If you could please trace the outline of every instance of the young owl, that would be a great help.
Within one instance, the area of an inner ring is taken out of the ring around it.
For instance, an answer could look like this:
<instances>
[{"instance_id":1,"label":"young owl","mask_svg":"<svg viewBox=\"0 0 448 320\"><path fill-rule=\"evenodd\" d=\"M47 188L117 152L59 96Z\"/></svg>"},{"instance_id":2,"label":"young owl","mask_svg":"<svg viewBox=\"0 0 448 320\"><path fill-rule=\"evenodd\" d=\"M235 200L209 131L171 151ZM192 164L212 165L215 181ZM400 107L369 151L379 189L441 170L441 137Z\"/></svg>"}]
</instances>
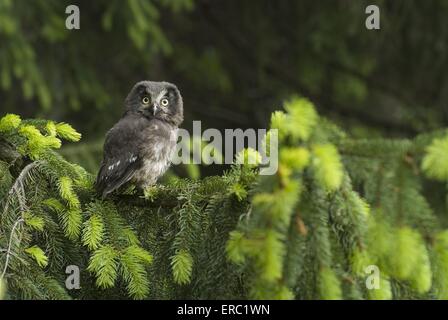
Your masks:
<instances>
[{"instance_id":1,"label":"young owl","mask_svg":"<svg viewBox=\"0 0 448 320\"><path fill-rule=\"evenodd\" d=\"M183 122L183 102L179 91L174 84L163 82L141 81L132 88L125 101L125 112L122 117L107 133L103 153L103 160L96 181L96 189L103 198L129 181L142 190L156 183L157 179L168 169L176 145L178 126Z\"/></svg>"}]
</instances>

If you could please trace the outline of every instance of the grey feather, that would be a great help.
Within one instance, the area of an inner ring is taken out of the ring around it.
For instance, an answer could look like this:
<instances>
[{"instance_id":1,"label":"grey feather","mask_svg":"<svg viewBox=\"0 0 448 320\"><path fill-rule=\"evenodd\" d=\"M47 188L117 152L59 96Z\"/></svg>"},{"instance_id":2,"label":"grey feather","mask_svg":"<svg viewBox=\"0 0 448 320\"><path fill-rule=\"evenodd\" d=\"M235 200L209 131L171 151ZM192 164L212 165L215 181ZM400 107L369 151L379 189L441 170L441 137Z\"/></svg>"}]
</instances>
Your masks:
<instances>
[{"instance_id":1,"label":"grey feather","mask_svg":"<svg viewBox=\"0 0 448 320\"><path fill-rule=\"evenodd\" d=\"M103 160L96 181L96 188L103 198L127 183L132 183L140 189L144 189L156 183L157 179L168 169L177 141L177 130L183 119L183 103L179 90L172 84L165 82L156 82L144 81L136 84L131 91L125 101L126 110L123 116L107 134L104 146Z\"/></svg>"}]
</instances>

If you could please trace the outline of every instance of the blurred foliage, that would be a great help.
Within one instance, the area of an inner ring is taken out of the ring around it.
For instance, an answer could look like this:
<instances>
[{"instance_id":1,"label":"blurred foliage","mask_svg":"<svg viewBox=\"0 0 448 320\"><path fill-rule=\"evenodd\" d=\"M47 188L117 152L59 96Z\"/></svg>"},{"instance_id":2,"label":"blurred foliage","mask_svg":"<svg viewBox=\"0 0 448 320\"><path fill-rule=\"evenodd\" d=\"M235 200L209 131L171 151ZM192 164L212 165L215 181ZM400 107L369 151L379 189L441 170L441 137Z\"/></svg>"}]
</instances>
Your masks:
<instances>
[{"instance_id":1,"label":"blurred foliage","mask_svg":"<svg viewBox=\"0 0 448 320\"><path fill-rule=\"evenodd\" d=\"M401 0L350 1L258 0L237 1L183 0L107 0L88 1L48 0L42 1L0 0L0 113L14 112L24 117L40 117L73 123L85 137L82 143L67 150L66 155L91 170L96 169L104 134L120 116L124 98L134 82L144 79L172 81L178 85L184 97L186 113L185 127L189 128L192 119L201 119L204 127L228 128L266 127L271 112L293 93L298 92L310 98L317 106L320 113L332 118L355 136L368 137L382 135L407 137L420 132L444 126L448 123L448 109L445 104L448 97L448 41L448 27L445 21L448 10L448 3L444 0L415 1ZM378 4L381 10L381 31L370 31L364 27L367 4ZM65 29L65 9L71 3L80 7L81 30Z\"/></svg>"}]
</instances>

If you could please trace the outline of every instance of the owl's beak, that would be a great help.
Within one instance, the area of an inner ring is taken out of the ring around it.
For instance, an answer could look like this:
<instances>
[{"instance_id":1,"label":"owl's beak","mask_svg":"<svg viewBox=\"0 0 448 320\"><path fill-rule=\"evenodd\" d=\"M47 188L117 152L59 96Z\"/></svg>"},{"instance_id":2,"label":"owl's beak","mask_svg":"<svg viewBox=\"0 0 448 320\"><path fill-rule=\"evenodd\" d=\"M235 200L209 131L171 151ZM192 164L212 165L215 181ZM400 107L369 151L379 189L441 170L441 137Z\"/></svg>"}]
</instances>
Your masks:
<instances>
[{"instance_id":1,"label":"owl's beak","mask_svg":"<svg viewBox=\"0 0 448 320\"><path fill-rule=\"evenodd\" d=\"M156 116L154 115L158 112L157 111L159 108L158 104L154 103L151 107L153 115Z\"/></svg>"}]
</instances>

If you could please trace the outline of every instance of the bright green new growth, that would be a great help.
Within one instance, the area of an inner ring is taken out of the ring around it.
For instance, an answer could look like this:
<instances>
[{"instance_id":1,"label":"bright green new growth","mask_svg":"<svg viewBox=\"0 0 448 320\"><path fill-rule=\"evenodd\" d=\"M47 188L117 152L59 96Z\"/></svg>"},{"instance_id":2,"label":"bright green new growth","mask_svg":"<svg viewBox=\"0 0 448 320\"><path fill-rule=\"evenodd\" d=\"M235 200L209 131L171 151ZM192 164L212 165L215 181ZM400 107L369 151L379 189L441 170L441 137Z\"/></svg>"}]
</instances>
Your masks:
<instances>
[{"instance_id":1,"label":"bright green new growth","mask_svg":"<svg viewBox=\"0 0 448 320\"><path fill-rule=\"evenodd\" d=\"M131 297L138 299L143 299L148 295L149 291L149 285L148 276L144 266L151 264L153 259L149 253L143 249L137 246L130 246L124 250L120 256L120 264L122 272L124 278L127 282L127 288L129 293Z\"/></svg>"},{"instance_id":2,"label":"bright green new growth","mask_svg":"<svg viewBox=\"0 0 448 320\"><path fill-rule=\"evenodd\" d=\"M91 250L97 250L100 245L104 237L104 224L101 216L96 214L92 214L90 218L84 222L82 238L82 243L86 246Z\"/></svg>"},{"instance_id":3,"label":"bright green new growth","mask_svg":"<svg viewBox=\"0 0 448 320\"><path fill-rule=\"evenodd\" d=\"M234 165L223 176L189 180L173 177L145 191L144 197L131 189L113 195L106 200L99 199L93 188L94 176L79 166L68 162L53 150L61 146L61 139L76 141L81 137L70 125L50 121L22 120L17 116L8 115L0 120L0 144L4 139L10 151L0 154L0 196L4 199L0 221L0 268L6 270L1 286L9 286L5 298L48 299L92 298L175 299L353 299L448 298L448 236L438 219L446 213L446 206L436 201L445 197L448 191L426 177L446 181L446 141L437 134L427 134L414 140L352 140L336 126L318 116L311 101L294 97L285 104L285 110L272 113L271 128L279 131L279 170L272 176L259 175L260 154L256 150L246 149L237 154ZM82 287L79 291L69 291L64 288L65 267L72 264L80 267ZM377 266L380 273L379 289L367 289L366 284L368 266ZM431 187L436 197L429 197L424 191L423 184ZM269 148L272 131L268 131L263 147ZM420 159L425 176L417 169ZM10 244L10 256L5 250ZM9 152L11 157L1 157Z\"/></svg>"},{"instance_id":4,"label":"bright green new growth","mask_svg":"<svg viewBox=\"0 0 448 320\"><path fill-rule=\"evenodd\" d=\"M366 275L366 267L370 266L375 264L372 258L371 258L366 250L361 250L357 248L353 251L353 253L351 257L351 268L353 272L356 276L362 277Z\"/></svg>"},{"instance_id":5,"label":"bright green new growth","mask_svg":"<svg viewBox=\"0 0 448 320\"><path fill-rule=\"evenodd\" d=\"M380 278L379 283L379 288L377 289L372 289L368 290L368 293L369 299L374 300L389 300L393 298L392 290L390 281L388 280L386 276L384 276Z\"/></svg>"},{"instance_id":6,"label":"bright green new growth","mask_svg":"<svg viewBox=\"0 0 448 320\"><path fill-rule=\"evenodd\" d=\"M8 114L6 115L0 119L0 132L7 132L17 128L20 124L21 123L21 119L18 115L12 114Z\"/></svg>"},{"instance_id":7,"label":"bright green new growth","mask_svg":"<svg viewBox=\"0 0 448 320\"><path fill-rule=\"evenodd\" d=\"M78 198L73 189L73 182L71 178L66 176L64 176L59 179L58 187L61 198L65 200L70 208L78 208L80 207L80 203Z\"/></svg>"},{"instance_id":8,"label":"bright green new growth","mask_svg":"<svg viewBox=\"0 0 448 320\"><path fill-rule=\"evenodd\" d=\"M46 125L45 126L45 130L49 136L51 136L55 137L57 134L56 124L52 121L48 121Z\"/></svg>"},{"instance_id":9,"label":"bright green new growth","mask_svg":"<svg viewBox=\"0 0 448 320\"><path fill-rule=\"evenodd\" d=\"M25 249L24 251L32 257L40 267L44 267L47 266L48 262L48 258L47 257L42 249L36 246L32 246L32 247Z\"/></svg>"},{"instance_id":10,"label":"bright green new growth","mask_svg":"<svg viewBox=\"0 0 448 320\"><path fill-rule=\"evenodd\" d=\"M339 280L332 269L326 267L319 271L319 291L322 299L327 300L338 300L342 299L342 293Z\"/></svg>"},{"instance_id":11,"label":"bright green new growth","mask_svg":"<svg viewBox=\"0 0 448 320\"><path fill-rule=\"evenodd\" d=\"M229 235L229 239L226 246L226 250L229 260L237 264L241 264L245 262L245 257L246 253L244 251L246 247L244 243L244 234L238 231L232 231Z\"/></svg>"},{"instance_id":12,"label":"bright green new growth","mask_svg":"<svg viewBox=\"0 0 448 320\"><path fill-rule=\"evenodd\" d=\"M408 279L411 275L412 271L419 260L419 256L417 253L417 249L421 247L420 241L420 237L419 233L412 229L407 227L398 229L396 234L394 238L395 241L392 243L390 257L392 269L396 277L400 279Z\"/></svg>"},{"instance_id":13,"label":"bright green new growth","mask_svg":"<svg viewBox=\"0 0 448 320\"><path fill-rule=\"evenodd\" d=\"M305 141L308 140L312 133L314 127L317 123L318 119L318 116L312 103L308 99L295 97L285 103L284 107L288 114L283 124L286 128L287 132L295 139L301 139Z\"/></svg>"},{"instance_id":14,"label":"bright green new growth","mask_svg":"<svg viewBox=\"0 0 448 320\"><path fill-rule=\"evenodd\" d=\"M304 169L309 163L310 159L310 152L306 148L300 147L295 148L284 148L281 150L280 159L281 162L291 169L300 171Z\"/></svg>"},{"instance_id":15,"label":"bright green new growth","mask_svg":"<svg viewBox=\"0 0 448 320\"><path fill-rule=\"evenodd\" d=\"M61 145L61 141L57 138L53 136L44 136L35 126L31 125L24 125L19 128L19 134L27 139L27 143L21 148L22 154L28 154L31 158L35 160L40 158L42 154L51 148L59 149Z\"/></svg>"},{"instance_id":16,"label":"bright green new growth","mask_svg":"<svg viewBox=\"0 0 448 320\"><path fill-rule=\"evenodd\" d=\"M341 162L339 154L337 150L334 146L330 144L324 145L314 145L312 150L314 157L313 161L313 165L318 182L327 190L332 191L338 189L342 182L343 176L343 171Z\"/></svg>"},{"instance_id":17,"label":"bright green new growth","mask_svg":"<svg viewBox=\"0 0 448 320\"><path fill-rule=\"evenodd\" d=\"M30 227L38 231L43 231L45 224L45 222L43 218L38 216L35 216L30 213L26 212L24 212L23 216L25 224Z\"/></svg>"},{"instance_id":18,"label":"bright green new growth","mask_svg":"<svg viewBox=\"0 0 448 320\"><path fill-rule=\"evenodd\" d=\"M261 154L257 151L251 148L247 148L242 150L236 155L235 163L238 164L242 164L248 166L255 167L261 163L262 159L262 158Z\"/></svg>"},{"instance_id":19,"label":"bright green new growth","mask_svg":"<svg viewBox=\"0 0 448 320\"><path fill-rule=\"evenodd\" d=\"M428 292L431 288L432 284L432 273L429 255L424 247L420 246L418 249L417 254L419 259L414 270L415 270L415 275L410 280L411 286L420 294Z\"/></svg>"},{"instance_id":20,"label":"bright green new growth","mask_svg":"<svg viewBox=\"0 0 448 320\"><path fill-rule=\"evenodd\" d=\"M6 285L3 279L0 279L0 300L3 300L6 292Z\"/></svg>"},{"instance_id":21,"label":"bright green new growth","mask_svg":"<svg viewBox=\"0 0 448 320\"><path fill-rule=\"evenodd\" d=\"M96 276L96 284L101 288L109 288L114 286L116 279L118 275L118 252L112 247L108 245L105 245L94 252L90 259L89 265L87 270L95 274Z\"/></svg>"},{"instance_id":22,"label":"bright green new growth","mask_svg":"<svg viewBox=\"0 0 448 320\"><path fill-rule=\"evenodd\" d=\"M271 119L271 129L278 129L280 141L283 141L285 137L289 136L295 141L301 140L306 141L309 139L318 120L318 116L311 102L305 98L294 97L285 103L284 107L287 112L277 111L272 114Z\"/></svg>"},{"instance_id":23,"label":"bright green new growth","mask_svg":"<svg viewBox=\"0 0 448 320\"><path fill-rule=\"evenodd\" d=\"M286 127L286 122L288 121L287 116L283 111L276 111L272 113L271 118L271 129L278 129L279 133L282 138L287 132Z\"/></svg>"},{"instance_id":24,"label":"bright green new growth","mask_svg":"<svg viewBox=\"0 0 448 320\"><path fill-rule=\"evenodd\" d=\"M422 169L424 170L428 177L444 181L448 181L448 135L444 138L436 139L427 147L425 156L422 163Z\"/></svg>"},{"instance_id":25,"label":"bright green new growth","mask_svg":"<svg viewBox=\"0 0 448 320\"><path fill-rule=\"evenodd\" d=\"M191 275L193 266L193 259L188 251L182 249L174 255L171 259L171 263L173 271L173 276L176 283L181 284L186 284L190 282Z\"/></svg>"},{"instance_id":26,"label":"bright green new growth","mask_svg":"<svg viewBox=\"0 0 448 320\"><path fill-rule=\"evenodd\" d=\"M434 247L435 251L435 264L436 266L435 271L434 282L436 289L437 294L439 298L444 300L448 299L448 274L446 271L448 267L448 231L443 231L436 235L435 243Z\"/></svg>"},{"instance_id":27,"label":"bright green new growth","mask_svg":"<svg viewBox=\"0 0 448 320\"><path fill-rule=\"evenodd\" d=\"M55 127L56 133L58 136L66 140L71 141L78 142L81 138L81 134L79 133L74 129L73 129L71 125L64 123L57 123Z\"/></svg>"}]
</instances>

